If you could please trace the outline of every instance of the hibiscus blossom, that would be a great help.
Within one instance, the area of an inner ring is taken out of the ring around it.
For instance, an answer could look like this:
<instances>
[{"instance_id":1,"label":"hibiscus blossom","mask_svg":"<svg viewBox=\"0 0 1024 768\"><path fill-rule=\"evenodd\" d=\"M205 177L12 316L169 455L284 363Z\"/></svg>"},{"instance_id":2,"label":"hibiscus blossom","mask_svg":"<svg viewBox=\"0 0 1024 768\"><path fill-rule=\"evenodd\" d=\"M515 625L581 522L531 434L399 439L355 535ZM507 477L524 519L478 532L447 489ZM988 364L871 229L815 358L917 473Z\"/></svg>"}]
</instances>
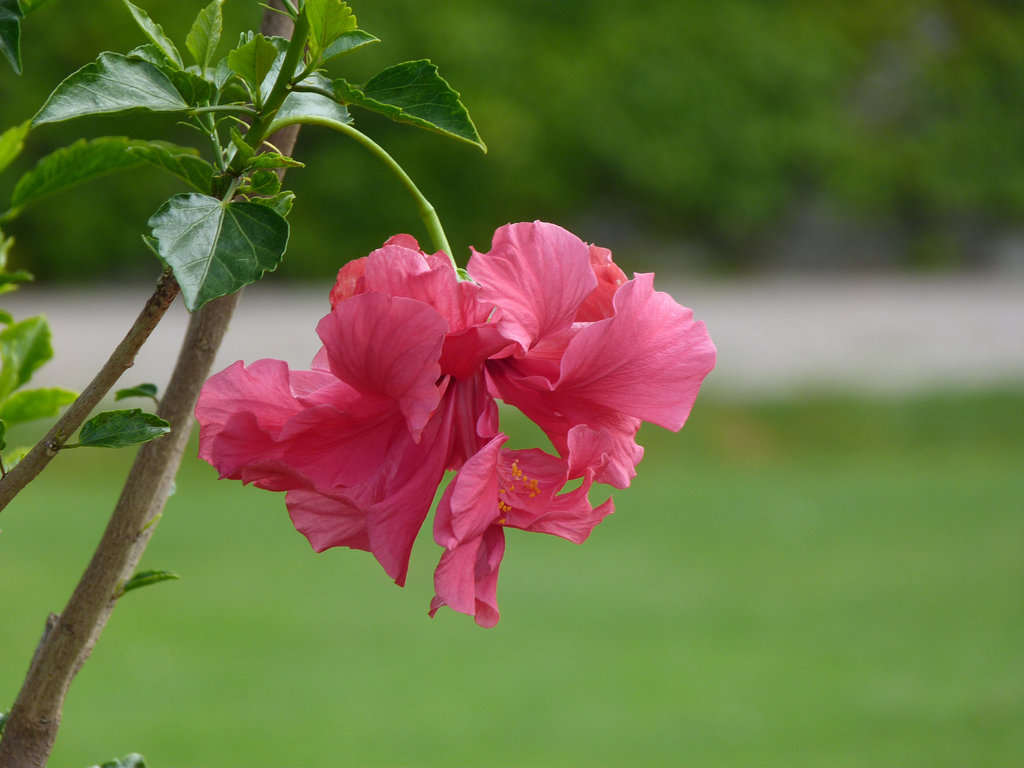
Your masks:
<instances>
[{"instance_id":1,"label":"hibiscus blossom","mask_svg":"<svg viewBox=\"0 0 1024 768\"><path fill-rule=\"evenodd\" d=\"M685 423L701 382L714 364L715 351L704 327L668 295L654 290L652 274L627 280L607 250L588 245L556 225L534 222L500 227L488 253L473 253L467 270L472 280L461 280L444 253L428 255L407 234L393 237L380 249L343 267L330 294L332 309L316 328L324 346L308 371L291 371L282 361L260 360L247 367L238 362L209 380L195 409L201 426L200 454L226 477L285 492L292 521L318 551L342 545L372 552L396 583L404 584L412 545L446 471L456 471L439 504L433 534L445 551L437 568L431 614L444 604L471 615L484 627L497 623L496 583L506 528L546 532L580 543L613 508L610 500L594 508L587 498L593 482L627 487L643 454L634 437L644 419L676 431ZM516 406L544 430L558 453L509 449L499 427L495 397Z\"/></svg>"}]
</instances>

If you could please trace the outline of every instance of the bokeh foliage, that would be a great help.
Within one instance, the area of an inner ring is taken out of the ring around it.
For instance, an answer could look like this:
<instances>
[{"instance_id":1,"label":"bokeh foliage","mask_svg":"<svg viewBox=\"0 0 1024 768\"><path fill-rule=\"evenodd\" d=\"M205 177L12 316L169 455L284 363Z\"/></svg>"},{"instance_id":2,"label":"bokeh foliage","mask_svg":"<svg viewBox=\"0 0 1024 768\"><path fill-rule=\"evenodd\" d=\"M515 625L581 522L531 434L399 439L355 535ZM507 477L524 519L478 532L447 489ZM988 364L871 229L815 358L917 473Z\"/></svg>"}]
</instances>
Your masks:
<instances>
[{"instance_id":1,"label":"bokeh foliage","mask_svg":"<svg viewBox=\"0 0 1024 768\"><path fill-rule=\"evenodd\" d=\"M758 263L759 245L808 203L869 226L895 226L912 233L916 243L943 243L948 234L1018 224L1024 216L1024 44L1024 5L993 0L791 1L721 0L715 3L657 0L631 7L597 0L538 0L423 3L389 0L353 4L361 26L385 41L335 73L360 83L394 60L430 57L460 92L490 150L488 157L370 117L373 133L407 168L439 210L457 252L471 244L486 251L492 231L504 222L539 218L561 222L588 240L638 249L676 259L680 243L698 244L712 265ZM325 276L398 230L422 236L417 217L395 181L358 148L316 129L306 129L297 152L311 167L290 180L298 196L291 249L280 272L291 277ZM14 258L44 277L76 279L102 271L124 275L150 275L156 266L137 241L145 219L173 188L148 171L95 184L79 197L62 199L57 227L48 211L33 212L11 229L21 243ZM84 4L60 1L33 14L23 27L23 76L0 76L0 101L4 126L29 117L58 80L105 49L124 50L141 41L127 13L113 0ZM39 155L71 141L82 125L36 130L24 157L0 181L0 196ZM201 0L149 0L145 5L173 37L182 37ZM151 117L132 119L125 128L97 118L85 129L153 139L167 121ZM224 9L230 26L254 23L256 4L230 0ZM896 260L928 259L912 249ZM954 244L948 261L962 259Z\"/></svg>"}]
</instances>

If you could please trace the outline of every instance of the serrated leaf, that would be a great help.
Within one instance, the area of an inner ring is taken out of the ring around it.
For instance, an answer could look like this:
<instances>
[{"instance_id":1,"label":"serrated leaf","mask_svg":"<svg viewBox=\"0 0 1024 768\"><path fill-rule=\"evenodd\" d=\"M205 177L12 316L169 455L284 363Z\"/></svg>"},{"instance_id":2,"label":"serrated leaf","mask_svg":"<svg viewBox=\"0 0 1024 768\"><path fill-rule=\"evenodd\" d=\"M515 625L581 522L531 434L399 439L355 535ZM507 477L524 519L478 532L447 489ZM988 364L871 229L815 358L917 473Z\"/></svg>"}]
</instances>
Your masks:
<instances>
[{"instance_id":1,"label":"serrated leaf","mask_svg":"<svg viewBox=\"0 0 1024 768\"><path fill-rule=\"evenodd\" d=\"M145 412L140 409L105 411L85 422L82 427L75 447L107 447L112 448L129 446L147 442L170 432L170 424L154 414Z\"/></svg>"},{"instance_id":2,"label":"serrated leaf","mask_svg":"<svg viewBox=\"0 0 1024 768\"><path fill-rule=\"evenodd\" d=\"M287 217L292 208L295 197L293 192L286 190L271 197L259 197L253 198L250 202L268 207L283 217Z\"/></svg>"},{"instance_id":3,"label":"serrated leaf","mask_svg":"<svg viewBox=\"0 0 1024 768\"><path fill-rule=\"evenodd\" d=\"M180 576L174 572L163 570L150 569L138 572L122 586L121 591L122 595L132 590L169 580L179 580Z\"/></svg>"},{"instance_id":4,"label":"serrated leaf","mask_svg":"<svg viewBox=\"0 0 1024 768\"><path fill-rule=\"evenodd\" d=\"M333 88L340 102L352 104L385 115L390 119L454 137L487 150L458 94L438 73L437 67L428 60L424 59L395 65L380 72L359 89L341 79L333 81Z\"/></svg>"},{"instance_id":5,"label":"serrated leaf","mask_svg":"<svg viewBox=\"0 0 1024 768\"><path fill-rule=\"evenodd\" d=\"M207 80L194 73L187 70L173 70L166 73L180 95L187 103L193 106L201 106L208 105L213 97L215 90L215 86Z\"/></svg>"},{"instance_id":6,"label":"serrated leaf","mask_svg":"<svg viewBox=\"0 0 1024 768\"><path fill-rule=\"evenodd\" d=\"M262 84L272 70L278 57L278 47L261 34L255 34L251 40L230 52L227 57L228 67L248 84L253 94L259 93Z\"/></svg>"},{"instance_id":7,"label":"serrated leaf","mask_svg":"<svg viewBox=\"0 0 1024 768\"><path fill-rule=\"evenodd\" d=\"M274 152L265 152L254 156L249 159L246 164L247 169L267 169L304 167L304 163Z\"/></svg>"},{"instance_id":8,"label":"serrated leaf","mask_svg":"<svg viewBox=\"0 0 1024 768\"><path fill-rule=\"evenodd\" d=\"M35 316L10 325L0 333L0 360L2 364L0 371L0 401L4 400L14 391L29 381L33 373L53 356L50 329L44 316Z\"/></svg>"},{"instance_id":9,"label":"serrated leaf","mask_svg":"<svg viewBox=\"0 0 1024 768\"><path fill-rule=\"evenodd\" d=\"M0 50L5 56L16 73L21 75L20 42L20 35L22 11L17 0L0 0Z\"/></svg>"},{"instance_id":10,"label":"serrated leaf","mask_svg":"<svg viewBox=\"0 0 1024 768\"><path fill-rule=\"evenodd\" d=\"M129 153L138 157L146 162L157 166L177 176L201 193L209 193L213 175L216 171L213 165L200 157L194 149L181 147L163 142L156 141L152 142L135 142L130 144L128 148Z\"/></svg>"},{"instance_id":11,"label":"serrated leaf","mask_svg":"<svg viewBox=\"0 0 1024 768\"><path fill-rule=\"evenodd\" d=\"M313 61L317 61L325 50L344 33L352 31L356 28L356 19L351 10L342 0L306 0L304 9L310 28L308 43Z\"/></svg>"},{"instance_id":12,"label":"serrated leaf","mask_svg":"<svg viewBox=\"0 0 1024 768\"><path fill-rule=\"evenodd\" d=\"M61 408L75 401L77 393L66 389L53 387L28 390L13 393L0 407L0 418L10 424L14 424L44 418L50 418L56 416Z\"/></svg>"},{"instance_id":13,"label":"serrated leaf","mask_svg":"<svg viewBox=\"0 0 1024 768\"><path fill-rule=\"evenodd\" d=\"M200 11L196 17L189 32L186 37L186 46L202 72L204 76L219 43L222 32L223 24L221 5L224 0L213 0L210 4Z\"/></svg>"},{"instance_id":14,"label":"serrated leaf","mask_svg":"<svg viewBox=\"0 0 1024 768\"><path fill-rule=\"evenodd\" d=\"M345 106L321 94L304 92L292 92L285 99L281 107L276 114L268 131L271 134L288 125L299 124L318 118L323 118L346 124L352 123L352 117Z\"/></svg>"},{"instance_id":15,"label":"serrated leaf","mask_svg":"<svg viewBox=\"0 0 1024 768\"><path fill-rule=\"evenodd\" d=\"M277 194L281 188L281 182L279 177L274 171L266 169L259 169L254 172L247 183L239 187L238 194L272 196Z\"/></svg>"},{"instance_id":16,"label":"serrated leaf","mask_svg":"<svg viewBox=\"0 0 1024 768\"><path fill-rule=\"evenodd\" d=\"M137 24L146 36L179 70L184 66L181 57L173 42L164 32L161 25L153 21L146 11L127 0L123 0L124 5L128 8Z\"/></svg>"},{"instance_id":17,"label":"serrated leaf","mask_svg":"<svg viewBox=\"0 0 1024 768\"><path fill-rule=\"evenodd\" d=\"M2 172L20 153L24 145L24 140L30 129L31 125L31 121L26 121L18 125L13 126L0 134L0 172Z\"/></svg>"},{"instance_id":18,"label":"serrated leaf","mask_svg":"<svg viewBox=\"0 0 1024 768\"><path fill-rule=\"evenodd\" d=\"M276 269L286 249L289 232L288 222L271 208L250 202L225 202L209 196L192 193L177 195L166 201L149 220L160 256L173 270L188 309L194 311L213 298L229 294L261 278L264 273Z\"/></svg>"},{"instance_id":19,"label":"serrated leaf","mask_svg":"<svg viewBox=\"0 0 1024 768\"><path fill-rule=\"evenodd\" d=\"M156 399L158 393L158 389L157 385L150 383L145 383L132 387L120 389L115 392L114 400L117 401L131 397L143 397Z\"/></svg>"},{"instance_id":20,"label":"serrated leaf","mask_svg":"<svg viewBox=\"0 0 1024 768\"><path fill-rule=\"evenodd\" d=\"M380 42L379 38L361 29L353 29L341 35L329 45L322 55L321 61L325 61L334 57L350 53L365 45Z\"/></svg>"},{"instance_id":21,"label":"serrated leaf","mask_svg":"<svg viewBox=\"0 0 1024 768\"><path fill-rule=\"evenodd\" d=\"M91 140L81 139L70 145L56 150L40 159L34 168L24 174L16 185L11 199L12 209L20 209L53 194L89 180L115 172L144 164L143 157L128 151L134 145L143 145L147 142L130 140L124 137L103 137Z\"/></svg>"},{"instance_id":22,"label":"serrated leaf","mask_svg":"<svg viewBox=\"0 0 1024 768\"><path fill-rule=\"evenodd\" d=\"M87 115L140 110L165 112L186 110L188 106L168 77L154 64L138 58L129 58L120 54L106 52L100 54L96 61L86 65L65 79L53 92L32 121L33 126L65 120Z\"/></svg>"}]
</instances>

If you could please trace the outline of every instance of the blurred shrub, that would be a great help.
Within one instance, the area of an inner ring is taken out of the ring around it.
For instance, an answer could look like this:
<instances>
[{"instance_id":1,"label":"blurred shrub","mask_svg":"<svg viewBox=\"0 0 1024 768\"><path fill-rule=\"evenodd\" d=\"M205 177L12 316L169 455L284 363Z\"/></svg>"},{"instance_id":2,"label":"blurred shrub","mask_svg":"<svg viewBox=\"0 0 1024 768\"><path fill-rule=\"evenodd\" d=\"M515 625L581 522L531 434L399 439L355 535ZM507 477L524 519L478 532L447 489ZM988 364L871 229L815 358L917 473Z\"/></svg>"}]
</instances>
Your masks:
<instances>
[{"instance_id":1,"label":"blurred shrub","mask_svg":"<svg viewBox=\"0 0 1024 768\"><path fill-rule=\"evenodd\" d=\"M491 232L506 221L540 218L561 222L589 241L674 258L682 244L697 245L713 264L744 265L768 258L759 246L806 205L872 226L893 226L912 235L911 246L891 256L898 261L963 260L954 234L965 228L1015 225L1024 218L1024 44L1024 4L993 0L864 0L860 2L780 0L654 0L634 6L597 0L478 0L474 2L352 1L362 26L385 41L371 51L341 62L336 73L359 82L394 61L429 56L462 94L490 150L489 154L358 114L362 126L404 163L440 212L454 248L488 249ZM290 254L280 271L292 277L330 274L342 263L371 249L395 231L423 232L396 182L358 148L315 129L306 129L296 153L319 168L292 173L289 183L298 194ZM155 176L116 177L75 199L59 199L61 227L40 211L11 228L21 244L17 257L45 276L76 278L99 270L150 274L154 267L138 243L138 231L169 189ZM116 0L82 4L61 0L29 18L24 34L26 75L0 75L0 102L5 125L29 116L62 74L92 59L102 46L128 48L141 41ZM201 0L148 0L144 5L173 33L182 35ZM32 135L30 151L37 156L74 135L54 126ZM256 18L252 4L231 0L225 11L240 26ZM163 123L137 119L134 135L154 137ZM7 174L0 192L6 195L14 173Z\"/></svg>"}]
</instances>

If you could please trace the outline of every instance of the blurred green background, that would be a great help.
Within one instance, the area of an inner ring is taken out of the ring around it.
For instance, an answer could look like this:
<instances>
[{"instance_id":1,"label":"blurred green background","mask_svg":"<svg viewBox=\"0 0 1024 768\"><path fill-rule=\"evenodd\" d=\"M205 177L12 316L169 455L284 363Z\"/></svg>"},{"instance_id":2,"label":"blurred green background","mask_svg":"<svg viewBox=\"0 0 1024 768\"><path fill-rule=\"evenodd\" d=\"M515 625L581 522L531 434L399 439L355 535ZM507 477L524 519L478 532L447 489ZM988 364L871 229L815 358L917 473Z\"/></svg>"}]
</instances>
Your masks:
<instances>
[{"instance_id":1,"label":"blurred green background","mask_svg":"<svg viewBox=\"0 0 1024 768\"><path fill-rule=\"evenodd\" d=\"M175 569L183 579L128 595L72 689L52 765L71 768L140 750L155 768L202 766L1019 766L1024 753L1024 395L1017 389L876 396L796 394L771 402L717 398L712 385L681 435L645 429L646 455L632 489L616 494L617 510L581 548L544 536L511 535L498 592L504 619L488 632L450 611L426 618L437 551L427 535L418 545L407 589L398 590L368 555L341 549L315 556L287 520L281 496L216 481L209 467L188 458L143 567ZM547 218L612 249L627 271L746 273L776 270L951 270L1002 266L1024 219L1024 4L992 1L741 2L526 0L519 2L353 2L362 25L385 42L333 69L356 82L397 61L429 56L464 97L490 153L360 114L360 125L404 163L438 209L454 247L487 249L492 230L508 221ZM131 453L76 452L63 457L0 517L0 707L13 699L48 612L63 606L113 505ZM313 167L288 175L296 194L292 245L276 279L329 281L339 266L399 231L423 232L397 183L357 147L306 129L296 152ZM4 229L19 239L11 258L46 282L153 277L158 267L138 241L146 219L176 187L154 172L108 178L25 214ZM106 48L125 51L142 41L119 2L57 0L25 21L23 78L0 71L1 126L29 118L59 79ZM0 201L37 157L87 132L163 137L167 118L136 116L125 122L102 119L36 130L23 157L0 179ZM202 0L139 0L179 40ZM258 19L253 3L228 0L225 10L235 31ZM510 427L526 443L526 424Z\"/></svg>"},{"instance_id":2,"label":"blurred green background","mask_svg":"<svg viewBox=\"0 0 1024 768\"><path fill-rule=\"evenodd\" d=\"M681 436L645 428L646 455L631 489L616 494L617 509L582 546L512 530L499 584L502 621L490 631L445 608L433 621L426 616L437 549L426 535L417 545L407 588L398 590L368 554L338 549L315 556L289 523L281 496L221 481L199 460L188 459L142 567L173 569L183 578L125 596L69 697L53 765L71 768L137 750L154 766L747 766L1018 766L1024 750L1024 557L1023 394L994 393L875 401L822 397L760 405L701 400ZM0 693L12 698L48 611L61 607L115 498L128 455L94 452L64 456L3 514L0 546ZM529 440L524 425L510 420L514 440Z\"/></svg>"},{"instance_id":3,"label":"blurred green background","mask_svg":"<svg viewBox=\"0 0 1024 768\"><path fill-rule=\"evenodd\" d=\"M405 164L438 210L460 255L470 244L486 251L494 229L505 222L538 219L558 221L589 241L609 245L625 262L724 270L794 264L803 267L947 267L988 264L1006 257L1002 245L1024 222L1024 4L994 0L779 0L653 1L633 6L597 0L436 2L353 2L360 23L384 42L333 64L332 72L358 83L397 61L430 56L462 96L491 150L486 157L467 146L357 113L357 122ZM292 174L289 183L298 195L290 253L280 271L287 277L323 277L398 231L423 232L412 206L394 202L400 186L366 152L326 131L309 129L296 154L319 168ZM149 276L156 267L137 239L148 217L175 187L154 171L91 185L88 194L59 197L62 227L50 227L49 210L32 211L9 230L19 238L18 260L47 279L75 280L98 275ZM24 23L24 77L0 76L3 124L31 117L61 78L105 49L126 51L144 41L118 1L75 3L60 0L33 13ZM48 126L35 132L19 165L0 180L0 198L35 158L85 132L120 132L140 138L162 137L172 118L161 116ZM148 0L143 5L180 41L202 0ZM258 18L255 2L228 0L229 39Z\"/></svg>"}]
</instances>

